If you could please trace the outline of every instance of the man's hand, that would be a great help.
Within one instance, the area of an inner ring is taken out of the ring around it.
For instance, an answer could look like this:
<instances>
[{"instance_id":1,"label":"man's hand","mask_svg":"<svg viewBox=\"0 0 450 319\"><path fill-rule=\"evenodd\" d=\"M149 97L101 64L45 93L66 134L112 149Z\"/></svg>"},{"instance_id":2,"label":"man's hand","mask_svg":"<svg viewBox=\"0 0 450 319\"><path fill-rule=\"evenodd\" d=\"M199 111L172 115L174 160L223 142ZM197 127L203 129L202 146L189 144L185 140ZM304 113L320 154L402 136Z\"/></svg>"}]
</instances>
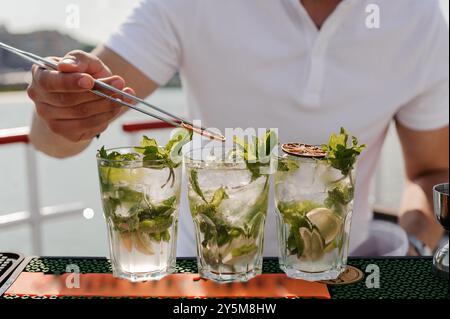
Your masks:
<instances>
[{"instance_id":1,"label":"man's hand","mask_svg":"<svg viewBox=\"0 0 450 319\"><path fill-rule=\"evenodd\" d=\"M36 111L34 115L29 136L32 144L36 149L50 156L58 158L64 158L78 154L88 147L93 137L105 130L109 123L121 114L125 109L112 102L99 97L88 91L94 87L93 79L100 79L120 89L124 88L126 81L134 90L128 88L124 89L128 93L142 97L147 97L159 86L122 57L106 47L100 46L91 54L79 51L74 51L68 54L63 58L54 58L58 63L58 71L48 71L33 67L33 81L27 91L36 105Z\"/></svg>"},{"instance_id":2,"label":"man's hand","mask_svg":"<svg viewBox=\"0 0 450 319\"><path fill-rule=\"evenodd\" d=\"M63 58L53 58L58 64L58 71L50 71L34 66L32 70L33 80L28 89L28 95L35 102L37 115L53 133L75 143L88 141L105 130L111 122L126 109L115 103L95 95L89 91L94 87L94 79L98 79L128 93L135 94L133 90L125 87L125 81L119 76L113 76L108 67L97 56L80 51L72 51ZM110 94L112 92L104 92Z\"/></svg>"}]
</instances>

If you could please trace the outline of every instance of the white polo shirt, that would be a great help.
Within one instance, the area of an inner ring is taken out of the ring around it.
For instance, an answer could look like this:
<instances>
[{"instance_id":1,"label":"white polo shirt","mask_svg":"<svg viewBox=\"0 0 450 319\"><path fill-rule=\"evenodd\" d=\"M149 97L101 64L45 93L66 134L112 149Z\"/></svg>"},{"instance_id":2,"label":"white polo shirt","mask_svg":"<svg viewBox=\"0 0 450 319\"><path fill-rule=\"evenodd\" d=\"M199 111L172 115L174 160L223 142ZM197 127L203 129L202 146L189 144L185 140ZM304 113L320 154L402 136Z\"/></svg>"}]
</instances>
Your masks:
<instances>
[{"instance_id":1,"label":"white polo shirt","mask_svg":"<svg viewBox=\"0 0 450 319\"><path fill-rule=\"evenodd\" d=\"M436 0L344 0L326 21L319 32L299 0L143 0L124 24L111 36L106 45L138 68L156 83L164 86L178 70L181 75L191 118L200 119L207 125L219 128L231 127L278 128L281 141L302 141L314 144L326 143L330 134L343 126L368 146L358 162L356 191L351 234L351 251L368 237L368 228L372 215L368 199L370 184L389 123L395 118L407 127L417 130L433 130L449 124L449 52L448 27ZM179 227L178 256L195 255L195 239L189 212L183 210ZM269 211L265 239L265 255L277 256L277 250L274 213ZM379 7L379 28L370 28L374 21L369 3Z\"/></svg>"}]
</instances>

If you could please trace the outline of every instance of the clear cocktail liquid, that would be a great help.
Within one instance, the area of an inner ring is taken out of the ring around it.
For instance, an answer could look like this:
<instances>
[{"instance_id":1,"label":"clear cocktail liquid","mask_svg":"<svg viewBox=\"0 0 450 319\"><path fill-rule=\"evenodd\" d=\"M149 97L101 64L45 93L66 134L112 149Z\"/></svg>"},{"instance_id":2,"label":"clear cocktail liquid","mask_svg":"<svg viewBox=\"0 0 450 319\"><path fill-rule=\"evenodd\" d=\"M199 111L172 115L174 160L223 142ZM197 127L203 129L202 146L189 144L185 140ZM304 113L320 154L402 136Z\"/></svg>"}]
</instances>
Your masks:
<instances>
[{"instance_id":1,"label":"clear cocktail liquid","mask_svg":"<svg viewBox=\"0 0 450 319\"><path fill-rule=\"evenodd\" d=\"M262 270L262 256L264 228L268 202L269 176L265 175L253 177L244 163L224 163L222 157L209 156L204 162L198 162L187 159L187 174L189 178L189 184L188 193L191 213L193 218L196 232L198 263L200 276L219 282L246 281L260 274Z\"/></svg>"},{"instance_id":2,"label":"clear cocktail liquid","mask_svg":"<svg viewBox=\"0 0 450 319\"><path fill-rule=\"evenodd\" d=\"M99 159L99 171L102 201L108 228L110 252L114 276L134 281L157 280L174 271L176 260L176 246L178 211L181 174L181 168L172 169L165 168L155 164L153 169L147 162L145 167L139 160L130 163L116 164Z\"/></svg>"},{"instance_id":3,"label":"clear cocktail liquid","mask_svg":"<svg viewBox=\"0 0 450 319\"><path fill-rule=\"evenodd\" d=\"M279 160L286 164L279 167L291 167L287 171L279 170L275 176L275 193L280 255L279 261L281 269L290 277L314 281L319 280L336 279L346 268L354 189L351 173L347 176L343 176L340 171L334 169L324 162L312 159L287 156Z\"/></svg>"}]
</instances>

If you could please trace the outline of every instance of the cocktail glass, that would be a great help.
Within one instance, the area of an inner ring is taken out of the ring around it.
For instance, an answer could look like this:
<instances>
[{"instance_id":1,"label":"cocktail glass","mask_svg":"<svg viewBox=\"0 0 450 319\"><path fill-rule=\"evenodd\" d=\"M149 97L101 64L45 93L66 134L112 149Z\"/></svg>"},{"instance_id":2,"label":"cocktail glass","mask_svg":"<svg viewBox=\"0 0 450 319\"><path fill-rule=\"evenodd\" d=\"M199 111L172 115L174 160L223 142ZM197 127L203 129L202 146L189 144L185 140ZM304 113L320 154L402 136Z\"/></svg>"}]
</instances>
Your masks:
<instances>
[{"instance_id":1,"label":"cocktail glass","mask_svg":"<svg viewBox=\"0 0 450 319\"><path fill-rule=\"evenodd\" d=\"M157 280L174 271L176 260L176 246L178 211L181 180L181 167L170 167L163 161L143 161L142 156L132 148L120 148L111 150L122 154L135 153L137 159L125 161L121 160L108 160L97 157L102 203L108 228L110 252L114 276L134 281Z\"/></svg>"},{"instance_id":2,"label":"cocktail glass","mask_svg":"<svg viewBox=\"0 0 450 319\"><path fill-rule=\"evenodd\" d=\"M199 273L201 277L220 282L246 281L260 274L262 269L262 256L265 220L267 212L268 202L269 178L268 174L256 172L255 168L260 167L263 172L266 165L258 162L253 163L253 174L248 168L242 158L230 156L233 151L218 147L188 152L185 156L185 161L187 173L189 180L188 194L191 212L194 222L196 235Z\"/></svg>"},{"instance_id":3,"label":"cocktail glass","mask_svg":"<svg viewBox=\"0 0 450 319\"><path fill-rule=\"evenodd\" d=\"M433 186L433 195L434 209L435 215L437 219L447 232L449 227L448 207L449 189L449 183L444 183ZM434 253L433 262L435 272L441 276L448 279L449 275L449 245L448 241Z\"/></svg>"},{"instance_id":4,"label":"cocktail glass","mask_svg":"<svg viewBox=\"0 0 450 319\"><path fill-rule=\"evenodd\" d=\"M277 209L277 223L279 243L279 261L281 269L290 277L312 281L321 280L336 279L345 268L348 254L349 235L351 220L354 189L353 170L344 176L341 171L333 168L326 161L318 159L286 155L278 158L278 170L275 176L275 197Z\"/></svg>"}]
</instances>

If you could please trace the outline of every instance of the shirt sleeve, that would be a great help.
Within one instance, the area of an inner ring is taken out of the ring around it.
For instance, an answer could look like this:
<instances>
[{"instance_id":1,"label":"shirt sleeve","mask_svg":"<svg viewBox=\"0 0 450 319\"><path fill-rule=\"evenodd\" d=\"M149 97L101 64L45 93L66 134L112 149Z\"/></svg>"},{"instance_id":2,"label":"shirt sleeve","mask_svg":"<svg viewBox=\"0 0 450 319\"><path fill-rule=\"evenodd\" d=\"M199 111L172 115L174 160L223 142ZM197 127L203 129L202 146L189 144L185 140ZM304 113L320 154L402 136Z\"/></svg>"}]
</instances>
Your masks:
<instances>
[{"instance_id":1,"label":"shirt sleeve","mask_svg":"<svg viewBox=\"0 0 450 319\"><path fill-rule=\"evenodd\" d=\"M416 130L429 130L441 128L449 124L449 33L448 26L436 0L436 5L432 5L432 13L424 37L417 41L423 41L421 45L425 45L428 49L423 60L417 62L423 65L423 73L419 75L422 79L421 91L407 103L400 108L396 115L396 119L402 124L409 128Z\"/></svg>"},{"instance_id":2,"label":"shirt sleeve","mask_svg":"<svg viewBox=\"0 0 450 319\"><path fill-rule=\"evenodd\" d=\"M158 0L141 0L139 4L135 7L131 14L119 28L110 36L105 45L137 68L156 83L161 86L165 85L174 75L178 71L180 64L180 45L176 31L170 20L167 9L164 5L164 1Z\"/></svg>"}]
</instances>

